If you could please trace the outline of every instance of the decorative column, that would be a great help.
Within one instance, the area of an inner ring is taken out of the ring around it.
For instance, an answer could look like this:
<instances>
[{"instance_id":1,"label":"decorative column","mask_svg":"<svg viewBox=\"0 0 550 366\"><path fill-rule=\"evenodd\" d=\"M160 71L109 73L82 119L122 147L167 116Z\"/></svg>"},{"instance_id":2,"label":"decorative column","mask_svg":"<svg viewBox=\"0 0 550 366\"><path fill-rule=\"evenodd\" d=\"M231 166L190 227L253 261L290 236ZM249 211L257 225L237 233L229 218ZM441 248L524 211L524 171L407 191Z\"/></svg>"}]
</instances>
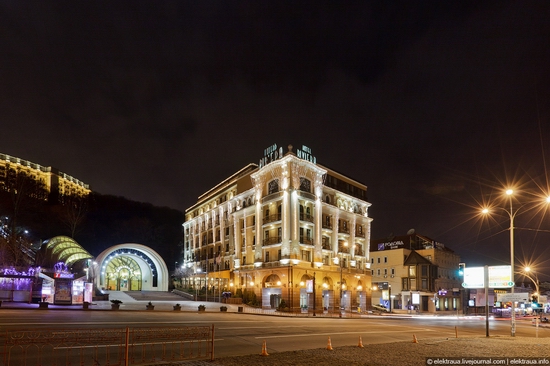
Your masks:
<instances>
[{"instance_id":1,"label":"decorative column","mask_svg":"<svg viewBox=\"0 0 550 366\"><path fill-rule=\"evenodd\" d=\"M317 173L316 178L314 183L315 201L314 226L314 256L313 261L317 264L322 264L322 192L323 188L322 181L322 176Z\"/></svg>"},{"instance_id":2,"label":"decorative column","mask_svg":"<svg viewBox=\"0 0 550 366\"><path fill-rule=\"evenodd\" d=\"M254 259L254 263L259 263L264 261L263 255L262 244L263 239L262 230L262 221L261 208L262 210L261 201L261 191L256 193L255 216L255 233L256 241Z\"/></svg>"},{"instance_id":3,"label":"decorative column","mask_svg":"<svg viewBox=\"0 0 550 366\"><path fill-rule=\"evenodd\" d=\"M237 269L241 267L241 259L243 254L242 251L242 238L241 231L239 227L240 220L238 213L233 213L233 226L232 224L233 232L233 236L235 256L235 268Z\"/></svg>"},{"instance_id":4,"label":"decorative column","mask_svg":"<svg viewBox=\"0 0 550 366\"><path fill-rule=\"evenodd\" d=\"M291 258L290 243L291 229L290 231L291 221L291 198L290 179L289 175L288 166L285 164L283 167L282 178L282 182L281 187L283 191L282 204L281 214L282 214L281 222L282 228L282 237L281 254L283 259Z\"/></svg>"}]
</instances>

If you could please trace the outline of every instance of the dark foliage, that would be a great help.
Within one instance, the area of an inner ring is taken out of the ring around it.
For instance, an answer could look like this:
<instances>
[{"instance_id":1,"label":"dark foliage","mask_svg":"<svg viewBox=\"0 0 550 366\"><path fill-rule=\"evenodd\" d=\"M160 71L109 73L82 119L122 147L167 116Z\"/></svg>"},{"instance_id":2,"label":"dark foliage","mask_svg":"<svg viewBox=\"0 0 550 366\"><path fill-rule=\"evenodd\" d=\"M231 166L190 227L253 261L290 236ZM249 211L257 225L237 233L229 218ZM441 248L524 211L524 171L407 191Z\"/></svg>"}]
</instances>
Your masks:
<instances>
[{"instance_id":1,"label":"dark foliage","mask_svg":"<svg viewBox=\"0 0 550 366\"><path fill-rule=\"evenodd\" d=\"M166 207L157 207L152 204L132 201L126 198L92 193L85 204L86 208L83 219L78 221L78 230L67 225L67 210L59 204L53 204L42 201L32 205L32 210L19 212L17 225L31 231L33 239L37 242L61 235L72 237L85 249L94 256L98 255L104 250L114 245L126 243L134 243L146 245L158 252L169 266L173 265L173 259L180 255L182 235L183 212ZM0 215L12 216L13 208L8 205L9 198L5 192L0 192Z\"/></svg>"}]
</instances>

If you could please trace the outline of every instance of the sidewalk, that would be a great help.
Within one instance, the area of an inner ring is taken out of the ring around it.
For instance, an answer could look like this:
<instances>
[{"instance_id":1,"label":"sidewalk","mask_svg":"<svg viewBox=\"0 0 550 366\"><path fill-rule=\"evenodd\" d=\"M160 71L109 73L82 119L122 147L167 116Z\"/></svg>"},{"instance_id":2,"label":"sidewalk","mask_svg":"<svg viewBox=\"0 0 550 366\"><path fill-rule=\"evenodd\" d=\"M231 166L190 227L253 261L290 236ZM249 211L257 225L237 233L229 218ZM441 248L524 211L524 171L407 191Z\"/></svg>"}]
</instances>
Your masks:
<instances>
[{"instance_id":1,"label":"sidewalk","mask_svg":"<svg viewBox=\"0 0 550 366\"><path fill-rule=\"evenodd\" d=\"M198 305L204 305L207 311L220 311L220 306L226 306L229 312L237 312L239 307L244 305L225 304L217 302L192 301L184 298L180 300L156 300L152 298L145 300L136 300L122 291L110 291L110 300L122 300L119 310L146 310L146 305L150 302L155 306L154 311L174 311L172 307L178 303L181 307L181 311L194 312L198 312ZM30 303L2 301L0 309L39 309L39 303ZM61 305L49 304L47 309L42 310L84 310L82 304L70 305ZM111 301L94 301L89 306L89 310L111 310Z\"/></svg>"}]
</instances>

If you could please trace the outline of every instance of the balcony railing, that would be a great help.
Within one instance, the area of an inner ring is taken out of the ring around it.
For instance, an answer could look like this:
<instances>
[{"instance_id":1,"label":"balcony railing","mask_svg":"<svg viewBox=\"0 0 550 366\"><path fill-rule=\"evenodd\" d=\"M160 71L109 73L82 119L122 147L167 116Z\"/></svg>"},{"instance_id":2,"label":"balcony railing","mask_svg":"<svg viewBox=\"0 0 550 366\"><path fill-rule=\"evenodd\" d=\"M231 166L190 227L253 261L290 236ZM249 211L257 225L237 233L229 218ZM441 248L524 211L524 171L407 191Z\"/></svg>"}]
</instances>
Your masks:
<instances>
[{"instance_id":1,"label":"balcony railing","mask_svg":"<svg viewBox=\"0 0 550 366\"><path fill-rule=\"evenodd\" d=\"M305 198L309 199L313 201L315 201L316 198L315 195L309 192L302 191L298 191L298 195Z\"/></svg>"},{"instance_id":2,"label":"balcony railing","mask_svg":"<svg viewBox=\"0 0 550 366\"><path fill-rule=\"evenodd\" d=\"M262 203L267 202L274 199L281 197L283 193L283 192L278 191L280 192L276 192L269 194L261 199L261 201Z\"/></svg>"},{"instance_id":3,"label":"balcony railing","mask_svg":"<svg viewBox=\"0 0 550 366\"><path fill-rule=\"evenodd\" d=\"M349 234L350 232L349 228L347 227L340 226L338 230L339 233L342 233Z\"/></svg>"},{"instance_id":4,"label":"balcony railing","mask_svg":"<svg viewBox=\"0 0 550 366\"><path fill-rule=\"evenodd\" d=\"M323 244L322 247L323 250L332 250L332 248L330 244Z\"/></svg>"},{"instance_id":5,"label":"balcony railing","mask_svg":"<svg viewBox=\"0 0 550 366\"><path fill-rule=\"evenodd\" d=\"M281 243L282 241L282 237L280 236L276 236L278 237L270 237L263 240L263 246L266 246Z\"/></svg>"},{"instance_id":6,"label":"balcony railing","mask_svg":"<svg viewBox=\"0 0 550 366\"><path fill-rule=\"evenodd\" d=\"M270 223L278 221L282 220L281 219L281 214L275 214L273 215L265 216L263 222L264 225Z\"/></svg>"},{"instance_id":7,"label":"balcony railing","mask_svg":"<svg viewBox=\"0 0 550 366\"><path fill-rule=\"evenodd\" d=\"M300 243L308 245L313 245L314 243L313 238L304 237L300 237Z\"/></svg>"},{"instance_id":8,"label":"balcony railing","mask_svg":"<svg viewBox=\"0 0 550 366\"><path fill-rule=\"evenodd\" d=\"M307 221L313 223L313 215L304 214L300 214L300 220L303 221Z\"/></svg>"},{"instance_id":9,"label":"balcony railing","mask_svg":"<svg viewBox=\"0 0 550 366\"><path fill-rule=\"evenodd\" d=\"M323 222L322 224L322 228L328 229L332 229L333 228L332 223L328 222Z\"/></svg>"}]
</instances>

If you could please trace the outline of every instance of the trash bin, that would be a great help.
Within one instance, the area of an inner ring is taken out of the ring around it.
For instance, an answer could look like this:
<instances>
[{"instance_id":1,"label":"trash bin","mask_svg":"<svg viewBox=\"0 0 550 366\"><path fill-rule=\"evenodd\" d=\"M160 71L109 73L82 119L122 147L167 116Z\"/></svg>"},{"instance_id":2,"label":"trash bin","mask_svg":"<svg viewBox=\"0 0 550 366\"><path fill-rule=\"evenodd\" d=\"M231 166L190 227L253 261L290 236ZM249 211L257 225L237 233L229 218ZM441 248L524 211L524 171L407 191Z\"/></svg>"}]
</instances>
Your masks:
<instances>
[{"instance_id":1,"label":"trash bin","mask_svg":"<svg viewBox=\"0 0 550 366\"><path fill-rule=\"evenodd\" d=\"M243 307L241 306L238 307L238 312L241 313L243 312Z\"/></svg>"}]
</instances>

